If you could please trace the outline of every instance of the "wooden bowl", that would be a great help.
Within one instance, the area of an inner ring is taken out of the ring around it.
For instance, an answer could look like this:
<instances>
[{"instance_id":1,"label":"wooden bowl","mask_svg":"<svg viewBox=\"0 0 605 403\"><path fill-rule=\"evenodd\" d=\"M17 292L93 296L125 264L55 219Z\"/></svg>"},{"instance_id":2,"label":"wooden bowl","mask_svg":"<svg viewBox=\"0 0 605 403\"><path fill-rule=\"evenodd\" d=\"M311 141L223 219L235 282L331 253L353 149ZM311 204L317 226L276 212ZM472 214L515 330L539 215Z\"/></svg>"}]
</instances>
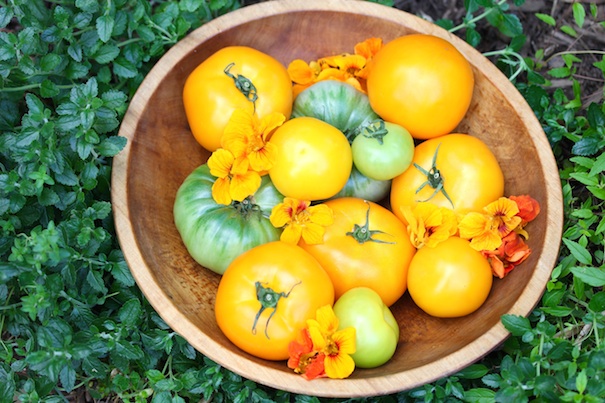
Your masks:
<instances>
[{"instance_id":1,"label":"wooden bowl","mask_svg":"<svg viewBox=\"0 0 605 403\"><path fill-rule=\"evenodd\" d=\"M176 44L152 69L133 98L118 134L128 139L127 146L113 161L112 194L117 234L125 257L135 279L149 301L165 321L201 353L230 370L256 382L289 392L328 397L355 397L388 394L412 388L451 374L473 363L501 344L509 334L500 322L502 314L528 315L539 301L557 258L562 230L562 195L557 167L548 142L533 112L515 88L497 68L473 48L455 36L430 23L405 12L368 2L345 0L284 0L265 2L241 9L207 23ZM209 55L227 45L248 45L272 55L286 65L295 58L313 60L319 57L352 51L355 44L372 36L390 40L410 33L428 33L447 39L465 55L473 66L476 82L474 97L467 116L457 129L483 139L495 153L506 176L505 195L529 194L539 201L542 212L529 226L531 257L503 280L496 280L487 302L472 315L455 319L440 319L428 316L415 307L407 293L391 308L400 325L401 334L396 354L386 365L373 369L358 369L345 380L320 379L307 381L287 368L286 362L268 362L244 353L225 338L216 324L213 307L219 276L195 263L188 254L174 225L172 207L178 187L192 170L207 160L209 154L196 143L188 127L181 98L184 81L190 72Z\"/></svg>"}]
</instances>

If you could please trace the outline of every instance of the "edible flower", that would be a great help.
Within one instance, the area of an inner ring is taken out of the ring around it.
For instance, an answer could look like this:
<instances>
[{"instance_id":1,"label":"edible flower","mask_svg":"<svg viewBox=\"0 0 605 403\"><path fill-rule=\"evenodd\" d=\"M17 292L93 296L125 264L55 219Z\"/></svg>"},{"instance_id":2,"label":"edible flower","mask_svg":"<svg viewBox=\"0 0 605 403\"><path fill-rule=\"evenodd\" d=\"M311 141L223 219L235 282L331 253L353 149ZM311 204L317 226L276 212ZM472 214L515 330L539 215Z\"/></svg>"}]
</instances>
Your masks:
<instances>
[{"instance_id":1,"label":"edible flower","mask_svg":"<svg viewBox=\"0 0 605 403\"><path fill-rule=\"evenodd\" d=\"M261 182L261 177L259 173L248 169L248 165L247 160L238 164L232 152L223 148L219 148L212 153L207 162L211 174L217 178L212 187L212 198L219 204L229 205L233 200L238 201L242 201L247 197L253 194L259 189Z\"/></svg>"},{"instance_id":2,"label":"edible flower","mask_svg":"<svg viewBox=\"0 0 605 403\"><path fill-rule=\"evenodd\" d=\"M339 330L339 321L334 312L331 305L324 305L317 310L315 319L307 319L307 327L302 330L300 336L297 340L290 343L289 347L290 357L287 365L297 373L301 374L307 379L313 379L319 377L326 377L337 379L347 378L354 371L355 365L352 355L356 350L356 335L355 328L351 327Z\"/></svg>"},{"instance_id":3,"label":"edible flower","mask_svg":"<svg viewBox=\"0 0 605 403\"><path fill-rule=\"evenodd\" d=\"M382 48L383 43L381 38L369 38L364 41L356 44L354 48L354 53L345 53L323 57L308 63L301 59L295 59L288 65L287 70L290 77L293 83L293 93L295 98L302 90L317 82L325 80L332 79L348 83L360 91L366 93L366 81L373 56Z\"/></svg>"},{"instance_id":4,"label":"edible flower","mask_svg":"<svg viewBox=\"0 0 605 403\"><path fill-rule=\"evenodd\" d=\"M471 246L482 253L490 264L494 276L501 278L505 277L509 272L524 261L531 254L531 250L524 240L530 237L524 228L527 224L536 218L540 211L540 205L536 200L527 195L520 195L500 198L486 206L483 213L472 212L467 214L460 220L459 227L460 236L471 240Z\"/></svg>"},{"instance_id":5,"label":"edible flower","mask_svg":"<svg viewBox=\"0 0 605 403\"><path fill-rule=\"evenodd\" d=\"M518 232L511 232L502 239L502 243L495 251L482 251L483 256L486 257L491 267L493 275L498 277L503 278L517 266L527 259L531 252L530 248L524 241Z\"/></svg>"},{"instance_id":6,"label":"edible flower","mask_svg":"<svg viewBox=\"0 0 605 403\"><path fill-rule=\"evenodd\" d=\"M260 173L268 171L273 165L276 159L277 150L274 144L270 143L268 140L273 131L284 123L286 117L282 114L277 112L271 113L259 119L257 115L244 109L238 109L233 112L226 126L221 141L222 148L229 150L235 157L240 164L242 160L247 159L250 169Z\"/></svg>"},{"instance_id":7,"label":"edible flower","mask_svg":"<svg viewBox=\"0 0 605 403\"><path fill-rule=\"evenodd\" d=\"M440 207L430 202L420 202L413 206L404 206L400 208L404 218L410 238L411 243L418 249L424 246L433 247L457 233L457 219L453 210L444 207Z\"/></svg>"},{"instance_id":8,"label":"edible flower","mask_svg":"<svg viewBox=\"0 0 605 403\"><path fill-rule=\"evenodd\" d=\"M518 206L515 201L505 197L502 197L497 200L487 205L484 209L484 213L474 212L467 213L460 221L459 225L460 237L471 240L471 247L478 251L487 250L489 251L494 250L502 244L502 239L517 227L523 220L518 216L519 210Z\"/></svg>"},{"instance_id":9,"label":"edible flower","mask_svg":"<svg viewBox=\"0 0 605 403\"><path fill-rule=\"evenodd\" d=\"M325 232L325 227L332 224L334 220L333 216L333 212L326 204L320 204L312 206L310 201L304 201L289 197L285 197L282 203L280 203L273 207L270 217L270 222L277 228L285 227L280 239L285 242L296 244L300 241L301 237L308 244L318 244L323 243L323 239Z\"/></svg>"}]
</instances>

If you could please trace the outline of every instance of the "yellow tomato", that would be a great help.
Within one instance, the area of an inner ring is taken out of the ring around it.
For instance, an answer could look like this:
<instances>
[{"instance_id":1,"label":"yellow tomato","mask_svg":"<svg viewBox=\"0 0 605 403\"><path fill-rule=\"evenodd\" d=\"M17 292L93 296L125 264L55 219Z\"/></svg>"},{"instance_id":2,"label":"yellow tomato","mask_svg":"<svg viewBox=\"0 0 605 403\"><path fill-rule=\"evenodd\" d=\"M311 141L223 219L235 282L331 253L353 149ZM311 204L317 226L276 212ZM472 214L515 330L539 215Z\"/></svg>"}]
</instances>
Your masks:
<instances>
[{"instance_id":1,"label":"yellow tomato","mask_svg":"<svg viewBox=\"0 0 605 403\"><path fill-rule=\"evenodd\" d=\"M391 211L377 204L357 198L345 197L330 200L324 203L334 212L334 223L328 226L324 235L324 243L311 245L301 240L299 244L320 262L331 278L334 286L336 299L352 288L365 287L373 289L388 307L396 302L406 291L408 266L416 250L412 245L405 226Z\"/></svg>"},{"instance_id":2,"label":"yellow tomato","mask_svg":"<svg viewBox=\"0 0 605 403\"><path fill-rule=\"evenodd\" d=\"M256 113L259 119L273 112L278 112L289 118L292 108L292 89L291 82L285 66L271 56L255 49L243 46L230 46L221 49L209 57L193 70L186 80L183 91L183 102L189 126L195 138L203 147L212 152L221 146L220 142L224 129L234 110L241 109ZM248 87L248 91L239 89L235 82L241 83L240 87Z\"/></svg>"},{"instance_id":3,"label":"yellow tomato","mask_svg":"<svg viewBox=\"0 0 605 403\"><path fill-rule=\"evenodd\" d=\"M352 164L352 153L350 145L345 135L339 130L327 123L313 117L299 117L287 121L274 132L269 141L277 147L277 155L275 163L269 171L270 177L275 187L285 196L309 201L327 199L333 196L343 188L351 174Z\"/></svg>"},{"instance_id":4,"label":"yellow tomato","mask_svg":"<svg viewBox=\"0 0 605 403\"><path fill-rule=\"evenodd\" d=\"M404 126L416 139L426 139L449 133L454 130L469 109L474 87L474 78L472 68L464 56L449 42L436 36L421 34L414 34L400 37L386 44L374 57L367 81L367 90L370 103L375 112L385 120Z\"/></svg>"},{"instance_id":5,"label":"yellow tomato","mask_svg":"<svg viewBox=\"0 0 605 403\"><path fill-rule=\"evenodd\" d=\"M275 241L252 248L235 259L228 267L220 281L216 296L215 307L216 319L219 327L228 339L241 349L257 357L269 360L283 360L288 358L288 344L296 339L299 333L306 325L306 320L315 318L316 310L325 305L332 305L334 301L334 291L330 278L314 258L298 246L279 241Z\"/></svg>"},{"instance_id":6,"label":"yellow tomato","mask_svg":"<svg viewBox=\"0 0 605 403\"><path fill-rule=\"evenodd\" d=\"M408 272L408 290L413 300L419 308L431 315L437 317L460 317L471 313L478 309L486 300L490 292L493 280L491 268L486 258L479 252L471 248L469 241L456 237L452 237L432 248L426 246L419 249L412 259Z\"/></svg>"},{"instance_id":7,"label":"yellow tomato","mask_svg":"<svg viewBox=\"0 0 605 403\"><path fill-rule=\"evenodd\" d=\"M427 140L416 146L414 152L413 163L404 173L393 179L391 190L391 209L403 221L403 215L400 208L405 205L413 206L419 201L429 201L439 206L450 208L457 212L481 211L486 205L496 200L504 194L504 176L496 158L489 148L481 139L465 134L454 133Z\"/></svg>"}]
</instances>

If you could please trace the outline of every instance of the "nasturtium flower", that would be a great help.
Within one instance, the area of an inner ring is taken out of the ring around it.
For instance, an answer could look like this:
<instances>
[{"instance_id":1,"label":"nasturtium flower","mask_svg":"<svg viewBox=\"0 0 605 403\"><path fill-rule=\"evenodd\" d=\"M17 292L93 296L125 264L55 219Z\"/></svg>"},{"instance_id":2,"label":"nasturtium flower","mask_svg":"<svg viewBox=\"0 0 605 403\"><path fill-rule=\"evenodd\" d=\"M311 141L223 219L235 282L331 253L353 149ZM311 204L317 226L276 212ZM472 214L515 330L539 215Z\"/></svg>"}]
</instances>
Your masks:
<instances>
[{"instance_id":1,"label":"nasturtium flower","mask_svg":"<svg viewBox=\"0 0 605 403\"><path fill-rule=\"evenodd\" d=\"M381 38L369 38L355 45L354 50L355 54L364 57L366 60L366 64L362 69L357 72L356 76L362 79L367 79L372 62L373 58L378 52L382 48L383 42Z\"/></svg>"},{"instance_id":2,"label":"nasturtium flower","mask_svg":"<svg viewBox=\"0 0 605 403\"><path fill-rule=\"evenodd\" d=\"M401 208L410 238L411 243L418 249L424 246L433 247L457 233L457 218L454 212L450 209L444 207L440 207L430 202L419 202L414 207L408 206L404 206Z\"/></svg>"},{"instance_id":3,"label":"nasturtium flower","mask_svg":"<svg viewBox=\"0 0 605 403\"><path fill-rule=\"evenodd\" d=\"M320 377L326 377L324 366L324 362L325 356L314 349L312 340L308 329L304 328L301 331L297 340L290 342L288 349L289 351L289 358L287 364L288 368L293 369L295 373L300 374L307 380L311 380Z\"/></svg>"},{"instance_id":4,"label":"nasturtium flower","mask_svg":"<svg viewBox=\"0 0 605 403\"><path fill-rule=\"evenodd\" d=\"M519 209L518 215L522 221L520 225L514 230L518 233L527 239L529 235L524 228L526 224L534 220L540 211L540 206L538 201L527 195L521 195L519 196L510 196L509 198L514 201L517 205Z\"/></svg>"},{"instance_id":5,"label":"nasturtium flower","mask_svg":"<svg viewBox=\"0 0 605 403\"><path fill-rule=\"evenodd\" d=\"M482 251L483 256L486 257L491 267L493 275L502 278L504 277L517 266L527 259L531 252L529 247L518 233L513 231L504 237L500 246L493 251Z\"/></svg>"},{"instance_id":6,"label":"nasturtium flower","mask_svg":"<svg viewBox=\"0 0 605 403\"><path fill-rule=\"evenodd\" d=\"M253 194L259 189L261 182L261 177L258 172L249 170L247 163L236 164L236 159L232 152L222 148L219 148L213 152L207 162L211 174L217 178L212 187L212 195L214 200L220 204L229 205L233 200L238 201L242 201L247 197Z\"/></svg>"},{"instance_id":7,"label":"nasturtium flower","mask_svg":"<svg viewBox=\"0 0 605 403\"><path fill-rule=\"evenodd\" d=\"M311 319L307 321L307 326L315 349L324 355L324 364L326 375L331 378L341 379L349 376L353 371L355 367L354 359L349 355L355 353L356 349L355 341L356 335L355 328L351 327L339 330L339 321L330 305L325 305L317 310L315 319Z\"/></svg>"},{"instance_id":8,"label":"nasturtium flower","mask_svg":"<svg viewBox=\"0 0 605 403\"><path fill-rule=\"evenodd\" d=\"M484 209L485 213L473 212L468 213L459 221L459 236L465 239L470 239L472 248L479 251L492 251L499 247L502 243L502 238L518 227L522 220L517 214L519 211L517 204L513 201L506 197L502 197L497 200L487 205Z\"/></svg>"},{"instance_id":9,"label":"nasturtium flower","mask_svg":"<svg viewBox=\"0 0 605 403\"><path fill-rule=\"evenodd\" d=\"M289 197L285 197L282 203L280 203L273 207L270 217L270 222L277 228L285 227L280 239L285 242L297 244L301 238L308 244L318 244L323 243L323 237L325 233L325 227L332 224L334 219L332 210L324 204L320 204L311 206L309 201L304 201Z\"/></svg>"},{"instance_id":10,"label":"nasturtium flower","mask_svg":"<svg viewBox=\"0 0 605 403\"><path fill-rule=\"evenodd\" d=\"M260 119L255 114L244 109L238 109L233 112L226 126L221 141L221 146L232 153L235 157L238 165L244 160L248 160L249 169L262 173L268 171L273 165L276 159L276 146L268 141L269 137L275 129L283 124L285 120L285 115L277 112L271 113Z\"/></svg>"}]
</instances>

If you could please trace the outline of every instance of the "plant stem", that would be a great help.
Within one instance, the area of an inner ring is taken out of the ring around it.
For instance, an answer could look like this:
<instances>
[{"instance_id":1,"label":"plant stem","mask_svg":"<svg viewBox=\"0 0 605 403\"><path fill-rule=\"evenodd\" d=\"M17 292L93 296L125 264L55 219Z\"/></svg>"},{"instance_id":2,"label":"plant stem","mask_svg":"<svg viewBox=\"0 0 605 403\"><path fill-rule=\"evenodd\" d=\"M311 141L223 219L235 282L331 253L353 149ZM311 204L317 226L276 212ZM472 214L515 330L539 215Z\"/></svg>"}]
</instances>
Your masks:
<instances>
[{"instance_id":1,"label":"plant stem","mask_svg":"<svg viewBox=\"0 0 605 403\"><path fill-rule=\"evenodd\" d=\"M484 18L495 10L495 6L487 9L482 13L461 24L450 29L448 31L452 33L464 28L465 28ZM495 5L499 7L508 1L506 0L501 0Z\"/></svg>"}]
</instances>

